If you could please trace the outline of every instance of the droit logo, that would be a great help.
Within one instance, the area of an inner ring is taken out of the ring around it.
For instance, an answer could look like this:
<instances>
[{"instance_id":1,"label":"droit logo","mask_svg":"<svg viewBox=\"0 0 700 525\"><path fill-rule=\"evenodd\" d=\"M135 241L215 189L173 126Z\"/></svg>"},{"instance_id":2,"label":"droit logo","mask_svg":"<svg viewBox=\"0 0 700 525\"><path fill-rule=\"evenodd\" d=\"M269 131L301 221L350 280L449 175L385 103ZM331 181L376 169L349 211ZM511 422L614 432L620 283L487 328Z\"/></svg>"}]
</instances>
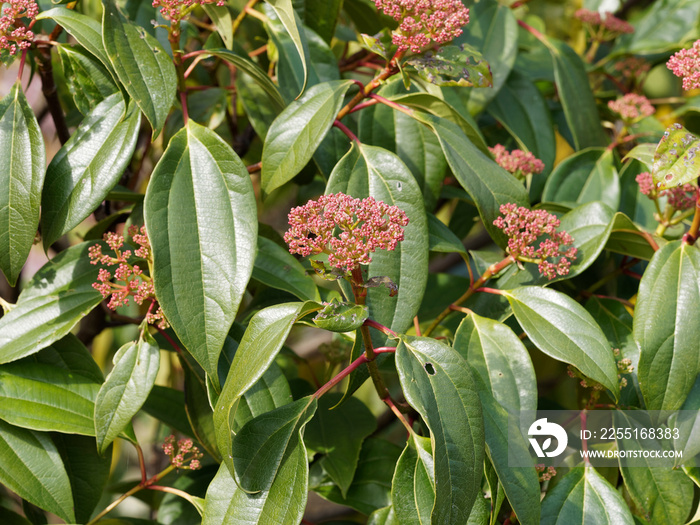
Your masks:
<instances>
[{"instance_id":1,"label":"droit logo","mask_svg":"<svg viewBox=\"0 0 700 525\"><path fill-rule=\"evenodd\" d=\"M568 442L568 437L565 429L556 423L548 422L546 418L542 418L535 421L529 428L528 432L530 444L538 457L555 457L559 455L566 449ZM549 436L544 441L541 448L536 438L531 436ZM552 444L552 437L556 438L557 442L557 447L551 451L548 450Z\"/></svg>"}]
</instances>

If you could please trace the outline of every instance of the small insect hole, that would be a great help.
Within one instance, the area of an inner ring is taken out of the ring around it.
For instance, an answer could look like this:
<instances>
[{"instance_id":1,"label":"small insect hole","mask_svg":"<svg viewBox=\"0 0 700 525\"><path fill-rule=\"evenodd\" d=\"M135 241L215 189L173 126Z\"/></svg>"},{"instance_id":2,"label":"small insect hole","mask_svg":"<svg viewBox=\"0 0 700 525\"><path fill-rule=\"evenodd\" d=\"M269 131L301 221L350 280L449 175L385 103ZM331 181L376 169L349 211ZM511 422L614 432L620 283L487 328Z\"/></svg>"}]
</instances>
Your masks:
<instances>
[{"instance_id":1,"label":"small insect hole","mask_svg":"<svg viewBox=\"0 0 700 525\"><path fill-rule=\"evenodd\" d=\"M435 370L432 364L430 363L425 363L424 367L426 371L429 375L435 375Z\"/></svg>"}]
</instances>

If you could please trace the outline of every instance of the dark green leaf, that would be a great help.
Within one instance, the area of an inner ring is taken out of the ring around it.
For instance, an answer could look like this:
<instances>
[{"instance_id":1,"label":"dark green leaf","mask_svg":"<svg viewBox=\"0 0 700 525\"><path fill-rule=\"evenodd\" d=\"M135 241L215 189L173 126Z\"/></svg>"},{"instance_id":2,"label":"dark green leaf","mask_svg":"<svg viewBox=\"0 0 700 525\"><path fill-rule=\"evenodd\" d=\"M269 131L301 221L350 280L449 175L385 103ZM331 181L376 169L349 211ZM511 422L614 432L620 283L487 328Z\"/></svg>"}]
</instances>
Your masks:
<instances>
[{"instance_id":1,"label":"dark green leaf","mask_svg":"<svg viewBox=\"0 0 700 525\"><path fill-rule=\"evenodd\" d=\"M666 130L654 153L654 161L652 167L652 172L654 184L658 190L666 189L681 186L696 179L700 170L700 156L696 156L700 151L700 140L679 124L675 124Z\"/></svg>"},{"instance_id":2,"label":"dark green leaf","mask_svg":"<svg viewBox=\"0 0 700 525\"><path fill-rule=\"evenodd\" d=\"M530 339L541 351L553 358L573 365L585 375L598 382L610 390L616 400L619 395L617 369L611 347L598 325L589 313L578 303L566 295L551 289L527 286L508 291L505 294L519 323Z\"/></svg>"},{"instance_id":3,"label":"dark green leaf","mask_svg":"<svg viewBox=\"0 0 700 525\"><path fill-rule=\"evenodd\" d=\"M190 437L196 437L194 432L188 421L187 414L185 410L185 397L182 391L158 385L154 385L146 401L142 407L142 411L151 416L161 421L168 427L180 433ZM187 386L187 371L185 371L185 380Z\"/></svg>"},{"instance_id":4,"label":"dark green leaf","mask_svg":"<svg viewBox=\"0 0 700 525\"><path fill-rule=\"evenodd\" d=\"M292 401L292 394L288 383L280 367L274 361L258 381L244 393L237 407L232 431L237 433L247 422L258 416L288 404Z\"/></svg>"},{"instance_id":5,"label":"dark green leaf","mask_svg":"<svg viewBox=\"0 0 700 525\"><path fill-rule=\"evenodd\" d=\"M392 505L399 523L412 523L427 524L431 523L431 512L435 502L434 465L431 440L412 433L396 466L392 486Z\"/></svg>"},{"instance_id":6,"label":"dark green leaf","mask_svg":"<svg viewBox=\"0 0 700 525\"><path fill-rule=\"evenodd\" d=\"M600 148L591 148L577 153L560 163L549 177L543 191L542 200L570 205L581 204L596 201L601 201L615 210L619 207L620 189L619 179L615 165L612 150Z\"/></svg>"},{"instance_id":7,"label":"dark green leaf","mask_svg":"<svg viewBox=\"0 0 700 525\"><path fill-rule=\"evenodd\" d=\"M304 437L305 445L311 450L325 455L320 461L324 470L339 487L343 496L346 497L357 467L360 452L363 441L368 436L376 429L376 418L362 401L354 397L334 408L342 398L342 394L326 394L319 401L318 409L312 420L307 424Z\"/></svg>"},{"instance_id":8,"label":"dark green leaf","mask_svg":"<svg viewBox=\"0 0 700 525\"><path fill-rule=\"evenodd\" d=\"M658 246L664 246L667 241L660 237L643 232L640 228L635 225L630 218L620 212L616 213L612 223L612 230L605 249L617 253L646 260L650 260L656 251L650 244L648 239L652 239Z\"/></svg>"},{"instance_id":9,"label":"dark green leaf","mask_svg":"<svg viewBox=\"0 0 700 525\"><path fill-rule=\"evenodd\" d=\"M302 300L309 300L320 301L319 291L311 276L307 274L305 269L299 261L286 250L274 242L264 237L258 237L258 250L252 275L253 278L271 287L289 292Z\"/></svg>"},{"instance_id":10,"label":"dark green leaf","mask_svg":"<svg viewBox=\"0 0 700 525\"><path fill-rule=\"evenodd\" d=\"M100 388L95 401L94 421L98 450L102 453L126 427L145 402L154 384L160 364L160 348L145 329L138 341L124 345L114 356L114 367Z\"/></svg>"},{"instance_id":11,"label":"dark green leaf","mask_svg":"<svg viewBox=\"0 0 700 525\"><path fill-rule=\"evenodd\" d=\"M436 502L431 515L434 523L465 523L480 489L484 449L484 426L479 399L469 366L457 352L445 344L430 338L403 337L397 349L396 364L400 381L407 400L419 413L431 432L435 465Z\"/></svg>"},{"instance_id":12,"label":"dark green leaf","mask_svg":"<svg viewBox=\"0 0 700 525\"><path fill-rule=\"evenodd\" d=\"M96 282L99 268L91 264L88 255L88 248L92 243L84 243L65 250L41 268L26 286L18 299L17 305L0 319L0 363L7 363L35 353L65 336L77 322L102 301L102 295L92 287L92 283Z\"/></svg>"},{"instance_id":13,"label":"dark green leaf","mask_svg":"<svg viewBox=\"0 0 700 525\"><path fill-rule=\"evenodd\" d=\"M53 158L47 169L42 201L42 232L45 250L65 233L74 228L93 212L117 183L130 162L137 141L141 118L136 106L131 104L126 114L124 101L120 93L115 93L96 106L85 118L78 129Z\"/></svg>"},{"instance_id":14,"label":"dark green leaf","mask_svg":"<svg viewBox=\"0 0 700 525\"><path fill-rule=\"evenodd\" d=\"M271 486L284 460L294 454L296 449L301 446L305 426L313 416L318 404L315 397L306 397L260 415L246 423L235 435L231 448L235 475L241 488L247 492L252 493L263 491Z\"/></svg>"},{"instance_id":15,"label":"dark green leaf","mask_svg":"<svg viewBox=\"0 0 700 525\"><path fill-rule=\"evenodd\" d=\"M470 46L462 45L463 46L447 45L434 51L430 50L420 55L414 56L405 62L415 68L421 78L435 85L444 86L476 87L480 88L493 87L493 81L489 65L483 57L480 52Z\"/></svg>"},{"instance_id":16,"label":"dark green leaf","mask_svg":"<svg viewBox=\"0 0 700 525\"><path fill-rule=\"evenodd\" d=\"M302 23L295 11L293 7L292 0L265 0L273 9L295 46L302 65L303 75L303 81L299 95L304 91L307 82L308 74L309 49Z\"/></svg>"},{"instance_id":17,"label":"dark green leaf","mask_svg":"<svg viewBox=\"0 0 700 525\"><path fill-rule=\"evenodd\" d=\"M294 7L305 25L318 34L324 41L330 45L335 33L336 24L340 13L343 2L342 0L294 0Z\"/></svg>"},{"instance_id":18,"label":"dark green leaf","mask_svg":"<svg viewBox=\"0 0 700 525\"><path fill-rule=\"evenodd\" d=\"M269 129L262 156L262 186L265 192L269 193L286 183L299 173L310 160L330 129L342 105L345 94L353 84L348 80L327 82L311 87L301 99L292 103L278 116Z\"/></svg>"},{"instance_id":19,"label":"dark green leaf","mask_svg":"<svg viewBox=\"0 0 700 525\"><path fill-rule=\"evenodd\" d=\"M14 425L34 430L63 432L94 436L95 426L93 421L94 403L100 385L83 376L44 363L21 362L0 365L0 418Z\"/></svg>"},{"instance_id":20,"label":"dark green leaf","mask_svg":"<svg viewBox=\"0 0 700 525\"><path fill-rule=\"evenodd\" d=\"M517 180L474 146L467 138L460 128L451 122L425 113L414 111L412 116L431 128L439 139L443 152L454 175L475 202L485 227L494 240L501 245L505 245L506 239L501 231L492 224L500 213L499 208L501 204L512 203L527 207L529 203L526 190Z\"/></svg>"},{"instance_id":21,"label":"dark green leaf","mask_svg":"<svg viewBox=\"0 0 700 525\"><path fill-rule=\"evenodd\" d=\"M379 251L374 253L368 268L368 277L387 277L398 286L398 297L391 297L385 288L368 289L367 304L373 319L397 332L405 332L417 313L426 285L428 269L428 254L425 249L429 239L426 217L420 189L403 162L394 154L381 148L353 143L351 150L336 166L326 187L326 194L342 192L357 198L371 197L404 210L410 222L404 229L404 240L392 251Z\"/></svg>"},{"instance_id":22,"label":"dark green leaf","mask_svg":"<svg viewBox=\"0 0 700 525\"><path fill-rule=\"evenodd\" d=\"M52 512L68 523L75 523L75 516L70 482L58 450L48 435L42 433L15 427L0 420L0 482L25 500L45 510Z\"/></svg>"},{"instance_id":23,"label":"dark green leaf","mask_svg":"<svg viewBox=\"0 0 700 525\"><path fill-rule=\"evenodd\" d=\"M157 40L141 27L128 22L121 13L113 0L103 0L102 41L110 62L125 89L141 109L153 128L153 138L159 135L172 106L176 92L177 80L175 68L171 59Z\"/></svg>"},{"instance_id":24,"label":"dark green leaf","mask_svg":"<svg viewBox=\"0 0 700 525\"><path fill-rule=\"evenodd\" d=\"M86 377L97 383L102 383L104 380L104 375L88 350L76 336L70 333L60 339L37 353L36 353L25 359L41 363L47 364L67 370L67 371L76 373Z\"/></svg>"},{"instance_id":25,"label":"dark green leaf","mask_svg":"<svg viewBox=\"0 0 700 525\"><path fill-rule=\"evenodd\" d=\"M218 390L217 368L219 355L228 331L233 321L253 267L257 234L257 209L251 181L245 166L231 148L215 133L190 120L187 127L173 137L155 169L150 180L144 205L144 214L153 250L154 263L153 274L156 293L163 311L179 338L208 374Z\"/></svg>"},{"instance_id":26,"label":"dark green leaf","mask_svg":"<svg viewBox=\"0 0 700 525\"><path fill-rule=\"evenodd\" d=\"M430 251L445 253L458 253L466 255L466 249L461 241L445 224L432 214L428 214L429 246Z\"/></svg>"},{"instance_id":27,"label":"dark green leaf","mask_svg":"<svg viewBox=\"0 0 700 525\"><path fill-rule=\"evenodd\" d=\"M19 81L17 80L8 94L0 102L0 149L3 153L0 157L0 268L10 284L14 286L23 267L35 238L39 219L42 186L44 181L45 155L43 137L35 116L27 101Z\"/></svg>"},{"instance_id":28,"label":"dark green leaf","mask_svg":"<svg viewBox=\"0 0 700 525\"><path fill-rule=\"evenodd\" d=\"M85 116L103 100L113 94L119 92L111 74L99 61L91 57L89 53L78 47L63 45L57 46L67 87L71 94L78 109Z\"/></svg>"},{"instance_id":29,"label":"dark green leaf","mask_svg":"<svg viewBox=\"0 0 700 525\"><path fill-rule=\"evenodd\" d=\"M625 502L615 488L591 466L574 468L552 489L548 493L542 503L541 520L541 525L548 525L576 523L583 525L634 525L635 522Z\"/></svg>"},{"instance_id":30,"label":"dark green leaf","mask_svg":"<svg viewBox=\"0 0 700 525\"><path fill-rule=\"evenodd\" d=\"M634 337L640 349L640 357L638 373L640 387L648 410L676 410L680 408L691 389L700 370L700 361L697 350L700 337L700 328L694 320L694 314L700 307L700 254L695 247L677 241L668 244L655 253L640 283L634 318Z\"/></svg>"}]
</instances>

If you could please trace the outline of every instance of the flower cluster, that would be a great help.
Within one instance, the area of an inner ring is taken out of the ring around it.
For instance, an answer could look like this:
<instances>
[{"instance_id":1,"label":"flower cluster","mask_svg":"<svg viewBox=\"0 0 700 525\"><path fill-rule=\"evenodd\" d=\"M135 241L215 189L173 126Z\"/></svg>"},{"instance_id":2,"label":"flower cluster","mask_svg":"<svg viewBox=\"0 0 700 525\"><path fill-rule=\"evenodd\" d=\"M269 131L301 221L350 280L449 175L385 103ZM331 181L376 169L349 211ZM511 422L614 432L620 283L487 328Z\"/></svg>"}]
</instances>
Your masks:
<instances>
[{"instance_id":1,"label":"flower cluster","mask_svg":"<svg viewBox=\"0 0 700 525\"><path fill-rule=\"evenodd\" d=\"M39 9L37 3L33 0L11 0L5 3L0 2L0 8L4 7L0 21L0 50L7 50L10 55L15 55L19 49L24 49L29 47L34 39L35 34L23 25L17 23L19 18L28 18L33 20L37 16Z\"/></svg>"},{"instance_id":2,"label":"flower cluster","mask_svg":"<svg viewBox=\"0 0 700 525\"><path fill-rule=\"evenodd\" d=\"M677 76L683 78L683 89L688 90L700 88L700 40L696 40L690 49L684 49L679 51L670 58L667 63L667 67Z\"/></svg>"},{"instance_id":3,"label":"flower cluster","mask_svg":"<svg viewBox=\"0 0 700 525\"><path fill-rule=\"evenodd\" d=\"M360 264L369 264L371 260L370 254L378 249L394 250L397 244L404 239L403 227L409 223L405 213L395 206L390 206L371 197L363 199L356 199L341 193L320 196L316 201L309 201L306 205L294 208L288 214L290 229L284 234L284 239L289 245L290 252L306 256L322 253L328 254L330 266L350 272Z\"/></svg>"},{"instance_id":4,"label":"flower cluster","mask_svg":"<svg viewBox=\"0 0 700 525\"><path fill-rule=\"evenodd\" d=\"M620 389L624 388L628 383L626 378L622 377L623 374L628 374L632 373L634 369L631 359L627 358L617 360L618 378L620 383ZM617 349L612 349L616 359L620 358L620 350L616 348Z\"/></svg>"},{"instance_id":5,"label":"flower cluster","mask_svg":"<svg viewBox=\"0 0 700 525\"><path fill-rule=\"evenodd\" d=\"M637 81L647 73L650 71L651 67L650 63L644 59L639 57L629 56L619 61L615 64L614 69L621 74L624 79Z\"/></svg>"},{"instance_id":6,"label":"flower cluster","mask_svg":"<svg viewBox=\"0 0 700 525\"><path fill-rule=\"evenodd\" d=\"M688 183L683 185L658 192L654 184L652 175L648 172L641 172L635 179L639 186L640 192L653 200L666 196L667 198L667 204L676 210L686 210L695 207L696 199L697 187Z\"/></svg>"},{"instance_id":7,"label":"flower cluster","mask_svg":"<svg viewBox=\"0 0 700 525\"><path fill-rule=\"evenodd\" d=\"M152 5L154 7L160 7L161 13L165 19L175 22L178 22L186 16L198 5L216 3L217 6L224 6L224 0L153 0Z\"/></svg>"},{"instance_id":8,"label":"flower cluster","mask_svg":"<svg viewBox=\"0 0 700 525\"><path fill-rule=\"evenodd\" d=\"M557 474L556 469L552 466L547 467L543 464L536 464L535 468L539 476L539 481L541 482L548 481Z\"/></svg>"},{"instance_id":9,"label":"flower cluster","mask_svg":"<svg viewBox=\"0 0 700 525\"><path fill-rule=\"evenodd\" d=\"M460 0L374 0L376 7L399 22L399 30L392 35L393 43L398 46L399 51L410 50L415 53L419 53L429 47L432 41L438 44L447 43L462 34L462 27L469 22L469 11Z\"/></svg>"},{"instance_id":10,"label":"flower cluster","mask_svg":"<svg viewBox=\"0 0 700 525\"><path fill-rule=\"evenodd\" d=\"M191 439L184 439L176 440L175 435L171 435L165 439L162 446L164 453L170 457L171 464L178 469L183 469L196 470L202 467L199 460L204 456L194 444Z\"/></svg>"},{"instance_id":11,"label":"flower cluster","mask_svg":"<svg viewBox=\"0 0 700 525\"><path fill-rule=\"evenodd\" d=\"M545 167L543 162L537 158L531 153L516 149L509 153L503 145L498 144L493 147L489 147L489 151L493 154L497 163L507 171L519 178L523 178L531 174L541 173Z\"/></svg>"},{"instance_id":12,"label":"flower cluster","mask_svg":"<svg viewBox=\"0 0 700 525\"><path fill-rule=\"evenodd\" d=\"M631 122L640 118L651 116L656 110L645 96L633 93L629 93L613 101L608 101L608 106L612 111L617 113L621 116L623 120Z\"/></svg>"},{"instance_id":13,"label":"flower cluster","mask_svg":"<svg viewBox=\"0 0 700 525\"><path fill-rule=\"evenodd\" d=\"M103 298L111 297L107 306L113 310L120 306L129 304L129 297L133 296L134 301L139 305L148 300L156 302L154 286L150 277L144 274L143 270L137 265L133 265L128 262L132 255L131 250L122 250L125 241L124 237L116 233L110 232L104 235L104 239L110 249L114 252L114 256L103 254L101 245L97 244L89 248L89 256L92 264L107 266L117 266L113 276L111 272L103 268L99 269L98 280L92 286L102 294ZM138 247L134 252L136 256L151 261L151 247L146 232L145 226L140 229L132 225L129 229L129 234ZM166 328L168 324L160 307L153 313L150 308L146 316L146 321L151 324L157 324L162 329ZM124 284L116 284L111 281L113 277Z\"/></svg>"},{"instance_id":14,"label":"flower cluster","mask_svg":"<svg viewBox=\"0 0 700 525\"><path fill-rule=\"evenodd\" d=\"M573 240L571 236L564 231L556 231L560 224L559 218L543 210L532 210L510 203L500 206L500 211L503 216L499 217L494 221L494 225L501 229L509 237L507 249L508 253L520 261L537 263L540 273L550 279L568 274L572 260L576 258L577 248L572 246ZM538 241L537 249L532 245ZM554 258L554 262L547 261Z\"/></svg>"},{"instance_id":15,"label":"flower cluster","mask_svg":"<svg viewBox=\"0 0 700 525\"><path fill-rule=\"evenodd\" d=\"M603 17L599 12L586 9L580 9L576 11L575 16L582 22L591 26L599 26L599 34L595 35L601 40L609 40L621 34L634 32L634 27L627 22L616 17L612 13L606 12Z\"/></svg>"}]
</instances>

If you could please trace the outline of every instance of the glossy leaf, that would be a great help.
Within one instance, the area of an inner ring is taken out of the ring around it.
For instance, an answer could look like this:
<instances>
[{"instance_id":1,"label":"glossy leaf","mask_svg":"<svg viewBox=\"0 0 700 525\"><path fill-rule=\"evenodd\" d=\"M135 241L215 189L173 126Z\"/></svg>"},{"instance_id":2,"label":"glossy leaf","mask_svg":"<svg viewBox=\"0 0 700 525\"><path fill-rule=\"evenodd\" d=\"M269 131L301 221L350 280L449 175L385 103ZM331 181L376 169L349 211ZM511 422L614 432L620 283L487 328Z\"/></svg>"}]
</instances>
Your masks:
<instances>
[{"instance_id":1,"label":"glossy leaf","mask_svg":"<svg viewBox=\"0 0 700 525\"><path fill-rule=\"evenodd\" d=\"M652 173L654 184L658 190L677 187L695 180L700 170L700 139L678 124L674 124L666 130L654 153L654 161L652 167Z\"/></svg>"},{"instance_id":2,"label":"glossy leaf","mask_svg":"<svg viewBox=\"0 0 700 525\"><path fill-rule=\"evenodd\" d=\"M260 379L276 357L287 337L295 321L313 308L305 303L283 303L266 308L256 313L250 322L236 352L225 383L215 407L214 416L217 444L227 466L232 473L233 467L231 446L237 408L243 394L248 390Z\"/></svg>"},{"instance_id":3,"label":"glossy leaf","mask_svg":"<svg viewBox=\"0 0 700 525\"><path fill-rule=\"evenodd\" d=\"M94 422L98 449L102 453L131 421L132 417L138 412L146 400L155 382L160 363L160 349L148 332L144 331L139 341L125 344L114 356L114 367L102 384L95 400Z\"/></svg>"},{"instance_id":4,"label":"glossy leaf","mask_svg":"<svg viewBox=\"0 0 700 525\"><path fill-rule=\"evenodd\" d=\"M272 8L283 25L294 44L301 62L304 75L304 80L299 95L304 92L306 85L308 74L308 64L309 54L308 45L301 21L295 11L291 0L265 0Z\"/></svg>"},{"instance_id":5,"label":"glossy leaf","mask_svg":"<svg viewBox=\"0 0 700 525\"><path fill-rule=\"evenodd\" d=\"M102 41L109 60L121 83L140 108L152 126L154 138L160 134L175 98L177 79L175 69L172 60L157 40L141 27L128 22L121 13L113 0L103 0Z\"/></svg>"},{"instance_id":6,"label":"glossy leaf","mask_svg":"<svg viewBox=\"0 0 700 525\"><path fill-rule=\"evenodd\" d=\"M645 260L650 260L653 256L655 252L655 248L650 245L650 239L659 246L664 246L667 242L664 238L644 232L638 227L633 222L630 218L619 212L615 214L612 224L612 232L604 249L617 253Z\"/></svg>"},{"instance_id":7,"label":"glossy leaf","mask_svg":"<svg viewBox=\"0 0 700 525\"><path fill-rule=\"evenodd\" d=\"M441 342L428 338L404 337L397 348L396 363L400 381L407 400L419 413L430 430L435 464L435 504L431 516L434 523L465 523L479 492L484 452L484 429L480 402L469 366L455 350Z\"/></svg>"},{"instance_id":8,"label":"glossy leaf","mask_svg":"<svg viewBox=\"0 0 700 525\"><path fill-rule=\"evenodd\" d=\"M274 482L269 488L255 494L248 494L237 485L226 465L222 464L207 492L202 525L267 525L273 523L283 525L297 525L302 519L307 502L309 468L306 449L300 442L282 462Z\"/></svg>"},{"instance_id":9,"label":"glossy leaf","mask_svg":"<svg viewBox=\"0 0 700 525\"><path fill-rule=\"evenodd\" d=\"M263 414L290 403L293 400L289 385L280 367L274 361L258 381L244 393L237 407L234 423L232 430L237 433L247 422Z\"/></svg>"},{"instance_id":10,"label":"glossy leaf","mask_svg":"<svg viewBox=\"0 0 700 525\"><path fill-rule=\"evenodd\" d=\"M29 253L35 237L39 219L42 186L44 181L45 154L43 137L35 116L22 90L21 83L16 81L9 93L0 101L0 149L3 153L0 157L0 268L11 285L15 285Z\"/></svg>"},{"instance_id":11,"label":"glossy leaf","mask_svg":"<svg viewBox=\"0 0 700 525\"><path fill-rule=\"evenodd\" d=\"M153 273L155 290L164 313L179 338L218 387L217 367L219 355L229 328L233 321L253 268L257 235L257 209L251 181L246 168L228 144L213 132L190 120L187 127L173 137L155 169L150 180L144 204L144 214L153 250L154 264Z\"/></svg>"},{"instance_id":12,"label":"glossy leaf","mask_svg":"<svg viewBox=\"0 0 700 525\"><path fill-rule=\"evenodd\" d=\"M651 171L653 166L655 153L658 145L650 143L643 143L637 145L628 152L622 160L625 161L631 158L635 159L646 165L649 171Z\"/></svg>"},{"instance_id":13,"label":"glossy leaf","mask_svg":"<svg viewBox=\"0 0 700 525\"><path fill-rule=\"evenodd\" d=\"M0 363L7 363L32 354L50 345L70 332L76 323L102 301L102 295L91 286L97 279L99 268L91 264L88 255L88 248L95 243L85 243L71 247L61 253L41 268L26 286L18 298L17 305L0 319Z\"/></svg>"},{"instance_id":14,"label":"glossy leaf","mask_svg":"<svg viewBox=\"0 0 700 525\"><path fill-rule=\"evenodd\" d=\"M305 25L314 31L330 45L331 41L335 34L335 30L338 18L343 2L342 0L298 0L294 2L294 7Z\"/></svg>"},{"instance_id":15,"label":"glossy leaf","mask_svg":"<svg viewBox=\"0 0 700 525\"><path fill-rule=\"evenodd\" d=\"M227 49L231 49L233 45L233 37L232 20L230 12L227 6L214 4L201 4L206 14L210 18Z\"/></svg>"},{"instance_id":16,"label":"glossy leaf","mask_svg":"<svg viewBox=\"0 0 700 525\"><path fill-rule=\"evenodd\" d=\"M298 174L311 159L323 139L329 131L341 106L346 92L353 85L351 81L332 81L311 87L301 99L292 103L278 116L269 129L262 156L262 188L268 193L281 186Z\"/></svg>"},{"instance_id":17,"label":"glossy leaf","mask_svg":"<svg viewBox=\"0 0 700 525\"><path fill-rule=\"evenodd\" d=\"M493 81L489 65L480 52L470 46L445 45L434 51L430 50L409 59L405 62L415 68L421 78L435 85L442 86L478 87L480 88L493 87Z\"/></svg>"},{"instance_id":18,"label":"glossy leaf","mask_svg":"<svg viewBox=\"0 0 700 525\"><path fill-rule=\"evenodd\" d=\"M320 301L319 291L311 276L306 271L300 262L286 250L271 240L263 237L258 237L258 250L252 274L252 278L274 288L286 291L294 295L301 300L309 300Z\"/></svg>"},{"instance_id":19,"label":"glossy leaf","mask_svg":"<svg viewBox=\"0 0 700 525\"><path fill-rule=\"evenodd\" d=\"M429 251L445 253L458 253L466 255L466 250L462 242L445 224L432 214L428 214L429 246Z\"/></svg>"},{"instance_id":20,"label":"glossy leaf","mask_svg":"<svg viewBox=\"0 0 700 525\"><path fill-rule=\"evenodd\" d=\"M0 420L0 482L22 498L43 509L52 512L68 523L75 523L75 516L70 482L58 450L47 434L15 427Z\"/></svg>"},{"instance_id":21,"label":"glossy leaf","mask_svg":"<svg viewBox=\"0 0 700 525\"><path fill-rule=\"evenodd\" d=\"M700 328L691 318L700 305L700 255L695 247L676 241L666 245L654 255L641 280L634 318L634 337L640 349L640 357L638 373L640 387L648 410L675 410L680 408L691 389L700 370L700 363L697 352L697 343L700 338Z\"/></svg>"},{"instance_id":22,"label":"glossy leaf","mask_svg":"<svg viewBox=\"0 0 700 525\"><path fill-rule=\"evenodd\" d=\"M87 114L106 98L115 93L119 92L119 88L115 84L112 76L102 64L81 48L67 45L56 46L61 60L64 77L68 88L78 109L83 115Z\"/></svg>"},{"instance_id":23,"label":"glossy leaf","mask_svg":"<svg viewBox=\"0 0 700 525\"><path fill-rule=\"evenodd\" d=\"M625 502L615 488L592 467L575 467L549 491L542 503L542 525L553 525L563 523L579 523L583 525L634 525L635 522Z\"/></svg>"},{"instance_id":24,"label":"glossy leaf","mask_svg":"<svg viewBox=\"0 0 700 525\"><path fill-rule=\"evenodd\" d=\"M443 152L454 175L474 201L487 231L497 243L505 245L506 240L501 231L494 226L493 222L500 214L499 208L500 204L513 203L524 206L529 204L526 190L517 180L480 151L469 141L460 128L451 122L425 113L413 111L414 118L430 127L439 139Z\"/></svg>"},{"instance_id":25,"label":"glossy leaf","mask_svg":"<svg viewBox=\"0 0 700 525\"><path fill-rule=\"evenodd\" d=\"M135 148L141 121L140 114L133 103L127 110L121 93L115 93L96 106L85 118L78 129L53 158L47 169L42 202L42 232L45 250L63 235L79 224L93 212L117 183L130 162Z\"/></svg>"},{"instance_id":26,"label":"glossy leaf","mask_svg":"<svg viewBox=\"0 0 700 525\"><path fill-rule=\"evenodd\" d=\"M577 53L565 43L551 39L548 46L553 60L555 80L558 92L563 108L566 120L573 137L575 150L579 150L591 147L606 146L608 141L602 127L583 61Z\"/></svg>"},{"instance_id":27,"label":"glossy leaf","mask_svg":"<svg viewBox=\"0 0 700 525\"><path fill-rule=\"evenodd\" d=\"M619 395L617 370L612 351L602 331L590 314L578 303L566 295L551 289L528 286L504 292L520 325L534 344L543 352L553 358L573 365L585 375L597 381L610 390L616 400Z\"/></svg>"},{"instance_id":28,"label":"glossy leaf","mask_svg":"<svg viewBox=\"0 0 700 525\"><path fill-rule=\"evenodd\" d=\"M404 229L404 240L398 244L394 251L378 251L372 254L372 261L368 266L368 277L387 277L398 286L398 296L392 298L384 287L368 289L367 304L373 319L397 332L403 332L408 328L417 312L425 290L428 266L426 247L428 243L428 227L420 189L403 162L394 154L381 148L353 143L352 148L336 166L325 189L327 194L342 192L357 198L371 197L404 210L410 222Z\"/></svg>"},{"instance_id":29,"label":"glossy leaf","mask_svg":"<svg viewBox=\"0 0 700 525\"><path fill-rule=\"evenodd\" d=\"M307 447L313 451L324 455L320 461L324 470L340 488L342 495L346 497L348 489L353 479L357 466L362 443L376 428L376 418L365 404L357 398L349 398L345 403L338 405L343 395L337 394L327 394L320 398L316 413L306 426L304 437L304 441Z\"/></svg>"},{"instance_id":30,"label":"glossy leaf","mask_svg":"<svg viewBox=\"0 0 700 525\"><path fill-rule=\"evenodd\" d=\"M272 485L284 460L294 453L302 442L304 427L313 416L317 407L316 397L306 397L263 414L249 421L238 431L233 440L232 449L234 472L238 483L243 490L250 493L263 491Z\"/></svg>"},{"instance_id":31,"label":"glossy leaf","mask_svg":"<svg viewBox=\"0 0 700 525\"><path fill-rule=\"evenodd\" d=\"M618 209L620 198L620 185L612 150L593 148L576 153L559 164L549 177L544 188L542 196L543 201L555 202L573 205L597 201L601 201L613 209Z\"/></svg>"},{"instance_id":32,"label":"glossy leaf","mask_svg":"<svg viewBox=\"0 0 700 525\"><path fill-rule=\"evenodd\" d=\"M434 463L432 455L432 447L430 439L412 433L407 442L403 452L397 464L392 483L392 505L399 523L431 524L431 514L435 501L434 470Z\"/></svg>"},{"instance_id":33,"label":"glossy leaf","mask_svg":"<svg viewBox=\"0 0 700 525\"><path fill-rule=\"evenodd\" d=\"M314 324L322 329L335 332L352 332L360 328L369 316L369 312L367 306L341 302L331 301L322 308L313 319Z\"/></svg>"}]
</instances>

